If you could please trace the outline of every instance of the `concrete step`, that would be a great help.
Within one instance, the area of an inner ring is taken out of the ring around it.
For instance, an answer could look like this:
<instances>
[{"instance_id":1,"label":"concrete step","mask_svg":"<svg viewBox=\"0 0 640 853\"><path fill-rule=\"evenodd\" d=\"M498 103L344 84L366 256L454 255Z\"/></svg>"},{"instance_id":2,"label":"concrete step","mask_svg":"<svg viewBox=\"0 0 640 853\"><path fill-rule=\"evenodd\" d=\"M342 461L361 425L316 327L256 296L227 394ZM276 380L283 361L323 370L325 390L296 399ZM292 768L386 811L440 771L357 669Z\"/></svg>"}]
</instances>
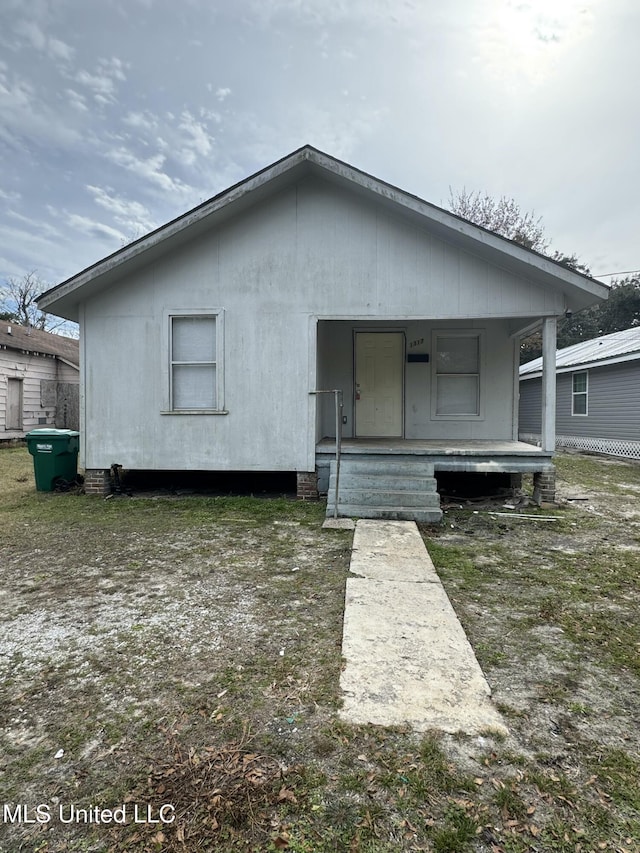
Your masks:
<instances>
[{"instance_id":1,"label":"concrete step","mask_svg":"<svg viewBox=\"0 0 640 853\"><path fill-rule=\"evenodd\" d=\"M387 506L383 505L375 506L368 506L352 504L344 504L340 502L338 516L345 517L415 521L426 523L439 523L442 518L442 511L438 508L424 509L417 507ZM334 514L327 512L328 517Z\"/></svg>"},{"instance_id":2,"label":"concrete step","mask_svg":"<svg viewBox=\"0 0 640 853\"><path fill-rule=\"evenodd\" d=\"M436 523L441 520L440 500L432 464L421 459L403 457L361 456L346 456L341 466L338 511L338 516L377 519L407 520ZM327 517L333 516L335 491L336 469L335 460L330 463L330 471L327 508Z\"/></svg>"},{"instance_id":3,"label":"concrete step","mask_svg":"<svg viewBox=\"0 0 640 853\"><path fill-rule=\"evenodd\" d=\"M395 458L391 456L384 457L380 456L365 456L349 455L341 457L341 474L346 471L365 472L375 474L385 474L398 475L402 474L424 476L434 476L434 465L418 457L406 458ZM330 470L335 471L335 459L330 462Z\"/></svg>"},{"instance_id":4,"label":"concrete step","mask_svg":"<svg viewBox=\"0 0 640 853\"><path fill-rule=\"evenodd\" d=\"M434 477L427 475L423 476L395 474L382 474L366 471L357 471L349 470L345 472L341 470L340 485L348 485L349 487L380 491L384 490L395 491L405 490L419 492L435 492L437 488L437 483ZM335 473L331 473L329 481L329 494L335 489Z\"/></svg>"},{"instance_id":5,"label":"concrete step","mask_svg":"<svg viewBox=\"0 0 640 853\"><path fill-rule=\"evenodd\" d=\"M389 506L426 507L440 507L440 499L437 491L419 492L408 490L397 490L379 489L375 490L353 487L349 480L345 487L341 483L338 498L340 507L343 503L355 505L372 506L383 504ZM328 504L333 508L335 492L330 491L328 497Z\"/></svg>"}]
</instances>

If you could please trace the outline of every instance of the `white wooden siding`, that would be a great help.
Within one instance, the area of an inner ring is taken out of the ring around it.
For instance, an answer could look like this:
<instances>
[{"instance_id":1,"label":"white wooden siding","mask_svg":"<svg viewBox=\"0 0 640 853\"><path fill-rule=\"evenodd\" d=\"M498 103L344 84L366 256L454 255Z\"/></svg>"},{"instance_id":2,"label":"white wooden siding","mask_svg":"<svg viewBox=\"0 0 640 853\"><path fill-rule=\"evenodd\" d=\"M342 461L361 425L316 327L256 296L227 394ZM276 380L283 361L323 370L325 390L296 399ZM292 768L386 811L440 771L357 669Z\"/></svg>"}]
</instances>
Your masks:
<instances>
[{"instance_id":1,"label":"white wooden siding","mask_svg":"<svg viewBox=\"0 0 640 853\"><path fill-rule=\"evenodd\" d=\"M44 426L56 426L56 404L46 405L49 401L41 395L41 381L58 381L61 363L56 358L37 355L27 355L18 351L0 349L0 439L20 438L31 429ZM23 379L22 395L23 409L21 430L7 430L7 378ZM77 384L79 380L78 371L65 365L64 381Z\"/></svg>"},{"instance_id":2,"label":"white wooden siding","mask_svg":"<svg viewBox=\"0 0 640 853\"><path fill-rule=\"evenodd\" d=\"M488 328L495 322L496 336L488 335L486 370L496 372L495 395L506 395L497 415L492 411L482 424L457 423L454 431L442 423L442 435L512 438L513 409L512 348L507 335L507 319L534 317L563 312L562 294L518 278L446 243L416 226L415 221L391 214L366 199L310 177L186 245L85 302L83 332L86 364L81 395L86 400L81 428L87 437L82 462L87 468L105 468L116 462L130 468L233 470L312 470L314 466L315 404L308 392L331 379L331 365L320 364L316 381L315 320L350 320L354 324L426 321ZM162 415L162 394L168 366L161 354L163 312L220 309L225 310L225 348L223 362L226 415ZM409 388L419 396L424 391L419 365L407 365L406 437L420 434L426 423L422 405L409 398ZM351 341L336 344L352 371Z\"/></svg>"}]
</instances>

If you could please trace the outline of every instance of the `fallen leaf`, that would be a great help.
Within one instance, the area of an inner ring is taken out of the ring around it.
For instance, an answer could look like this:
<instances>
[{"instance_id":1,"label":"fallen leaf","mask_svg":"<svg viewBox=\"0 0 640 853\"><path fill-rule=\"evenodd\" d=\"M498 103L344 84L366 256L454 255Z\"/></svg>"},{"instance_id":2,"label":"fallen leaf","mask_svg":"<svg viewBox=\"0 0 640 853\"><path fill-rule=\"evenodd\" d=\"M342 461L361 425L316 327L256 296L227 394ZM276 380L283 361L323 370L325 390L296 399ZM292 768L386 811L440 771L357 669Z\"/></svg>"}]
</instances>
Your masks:
<instances>
[{"instance_id":1,"label":"fallen leaf","mask_svg":"<svg viewBox=\"0 0 640 853\"><path fill-rule=\"evenodd\" d=\"M294 793L289 789L282 787L278 795L278 802L287 801L296 804L297 800Z\"/></svg>"}]
</instances>

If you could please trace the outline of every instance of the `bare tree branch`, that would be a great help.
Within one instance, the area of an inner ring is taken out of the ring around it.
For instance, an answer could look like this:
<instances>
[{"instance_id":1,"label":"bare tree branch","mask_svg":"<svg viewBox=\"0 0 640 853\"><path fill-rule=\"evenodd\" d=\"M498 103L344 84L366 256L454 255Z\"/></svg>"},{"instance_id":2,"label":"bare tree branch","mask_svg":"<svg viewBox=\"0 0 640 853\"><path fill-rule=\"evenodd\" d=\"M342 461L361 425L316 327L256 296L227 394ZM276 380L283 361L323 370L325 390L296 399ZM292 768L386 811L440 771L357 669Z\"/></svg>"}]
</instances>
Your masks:
<instances>
[{"instance_id":1,"label":"bare tree branch","mask_svg":"<svg viewBox=\"0 0 640 853\"><path fill-rule=\"evenodd\" d=\"M536 217L533 212L522 212L516 201L503 196L497 200L485 193L467 191L465 187L461 191L455 192L449 187L449 209L457 215L535 251L545 254L550 245L545 235L541 217Z\"/></svg>"},{"instance_id":2,"label":"bare tree branch","mask_svg":"<svg viewBox=\"0 0 640 853\"><path fill-rule=\"evenodd\" d=\"M0 286L0 319L12 322L18 325L27 326L51 332L65 328L68 322L39 310L36 299L49 287L37 274L34 270L17 279L12 277L7 279L4 285Z\"/></svg>"}]
</instances>

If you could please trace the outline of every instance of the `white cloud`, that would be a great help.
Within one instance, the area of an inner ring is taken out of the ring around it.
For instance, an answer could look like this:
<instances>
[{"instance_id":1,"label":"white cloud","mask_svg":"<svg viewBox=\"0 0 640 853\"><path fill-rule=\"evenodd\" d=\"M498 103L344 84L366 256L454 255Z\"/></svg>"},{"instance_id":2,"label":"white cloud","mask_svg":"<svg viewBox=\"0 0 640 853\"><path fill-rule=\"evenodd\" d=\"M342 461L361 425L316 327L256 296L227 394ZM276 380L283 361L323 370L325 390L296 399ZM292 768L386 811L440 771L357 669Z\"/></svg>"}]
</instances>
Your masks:
<instances>
[{"instance_id":1,"label":"white cloud","mask_svg":"<svg viewBox=\"0 0 640 853\"><path fill-rule=\"evenodd\" d=\"M60 239L61 235L59 228L46 221L32 217L26 216L14 210L9 210L8 215L11 219L27 226L33 234L38 233L44 237L54 239Z\"/></svg>"},{"instance_id":2,"label":"white cloud","mask_svg":"<svg viewBox=\"0 0 640 853\"><path fill-rule=\"evenodd\" d=\"M86 186L97 204L111 213L118 224L126 228L129 233L147 232L153 230L156 226L148 209L141 202L127 200L114 194L111 188L103 188L91 185Z\"/></svg>"},{"instance_id":3,"label":"white cloud","mask_svg":"<svg viewBox=\"0 0 640 853\"><path fill-rule=\"evenodd\" d=\"M81 112L88 112L88 108L86 103L86 99L76 91L68 87L64 92L67 94L70 105L75 109Z\"/></svg>"},{"instance_id":4,"label":"white cloud","mask_svg":"<svg viewBox=\"0 0 640 853\"><path fill-rule=\"evenodd\" d=\"M123 147L107 152L107 156L112 162L150 182L164 191L186 195L191 189L182 182L169 176L166 172L162 171L166 158L163 154L158 154L146 159L139 158Z\"/></svg>"},{"instance_id":5,"label":"white cloud","mask_svg":"<svg viewBox=\"0 0 640 853\"><path fill-rule=\"evenodd\" d=\"M120 81L124 82L127 78L124 70L130 67L129 63L124 62L117 57L111 57L109 58L102 58L98 60L98 68L102 70L104 74Z\"/></svg>"},{"instance_id":6,"label":"white cloud","mask_svg":"<svg viewBox=\"0 0 640 853\"><path fill-rule=\"evenodd\" d=\"M57 38L47 35L35 20L20 19L13 25L14 32L28 44L40 52L45 52L52 60L60 60L68 62L72 59L75 52L71 46Z\"/></svg>"},{"instance_id":7,"label":"white cloud","mask_svg":"<svg viewBox=\"0 0 640 853\"><path fill-rule=\"evenodd\" d=\"M21 197L20 193L13 191L6 191L0 188L0 199L10 202L18 201Z\"/></svg>"},{"instance_id":8,"label":"white cloud","mask_svg":"<svg viewBox=\"0 0 640 853\"><path fill-rule=\"evenodd\" d=\"M103 58L98 60L95 74L83 69L76 72L74 80L92 91L95 101L104 105L115 103L115 96L118 82L126 81L125 69L128 65L116 57L112 57L108 59Z\"/></svg>"},{"instance_id":9,"label":"white cloud","mask_svg":"<svg viewBox=\"0 0 640 853\"><path fill-rule=\"evenodd\" d=\"M47 49L50 56L54 59L58 59L69 62L72 60L75 53L74 49L64 42L55 38L50 38L48 42Z\"/></svg>"},{"instance_id":10,"label":"white cloud","mask_svg":"<svg viewBox=\"0 0 640 853\"><path fill-rule=\"evenodd\" d=\"M154 114L147 110L148 111L137 112L133 111L126 114L123 120L124 124L130 127L138 129L150 129L155 130L158 126L158 118Z\"/></svg>"},{"instance_id":11,"label":"white cloud","mask_svg":"<svg viewBox=\"0 0 640 853\"><path fill-rule=\"evenodd\" d=\"M231 93L231 89L227 87L221 87L216 90L215 94L217 99L221 102L225 100Z\"/></svg>"},{"instance_id":12,"label":"white cloud","mask_svg":"<svg viewBox=\"0 0 640 853\"><path fill-rule=\"evenodd\" d=\"M73 228L93 238L106 239L113 241L121 242L127 239L127 236L121 232L105 224L77 214L69 213L65 211L67 224Z\"/></svg>"},{"instance_id":13,"label":"white cloud","mask_svg":"<svg viewBox=\"0 0 640 853\"><path fill-rule=\"evenodd\" d=\"M47 37L35 21L31 20L21 19L14 24L14 32L28 42L35 48L40 51L45 49L47 41Z\"/></svg>"},{"instance_id":14,"label":"white cloud","mask_svg":"<svg viewBox=\"0 0 640 853\"><path fill-rule=\"evenodd\" d=\"M187 110L182 113L179 129L186 135L180 157L187 165L193 165L198 156L207 156L212 150L213 137L210 136L205 126L196 120L194 116Z\"/></svg>"},{"instance_id":15,"label":"white cloud","mask_svg":"<svg viewBox=\"0 0 640 853\"><path fill-rule=\"evenodd\" d=\"M98 95L112 99L115 89L114 81L108 75L92 74L84 70L79 70L75 76L75 80L93 91L94 95Z\"/></svg>"}]
</instances>

